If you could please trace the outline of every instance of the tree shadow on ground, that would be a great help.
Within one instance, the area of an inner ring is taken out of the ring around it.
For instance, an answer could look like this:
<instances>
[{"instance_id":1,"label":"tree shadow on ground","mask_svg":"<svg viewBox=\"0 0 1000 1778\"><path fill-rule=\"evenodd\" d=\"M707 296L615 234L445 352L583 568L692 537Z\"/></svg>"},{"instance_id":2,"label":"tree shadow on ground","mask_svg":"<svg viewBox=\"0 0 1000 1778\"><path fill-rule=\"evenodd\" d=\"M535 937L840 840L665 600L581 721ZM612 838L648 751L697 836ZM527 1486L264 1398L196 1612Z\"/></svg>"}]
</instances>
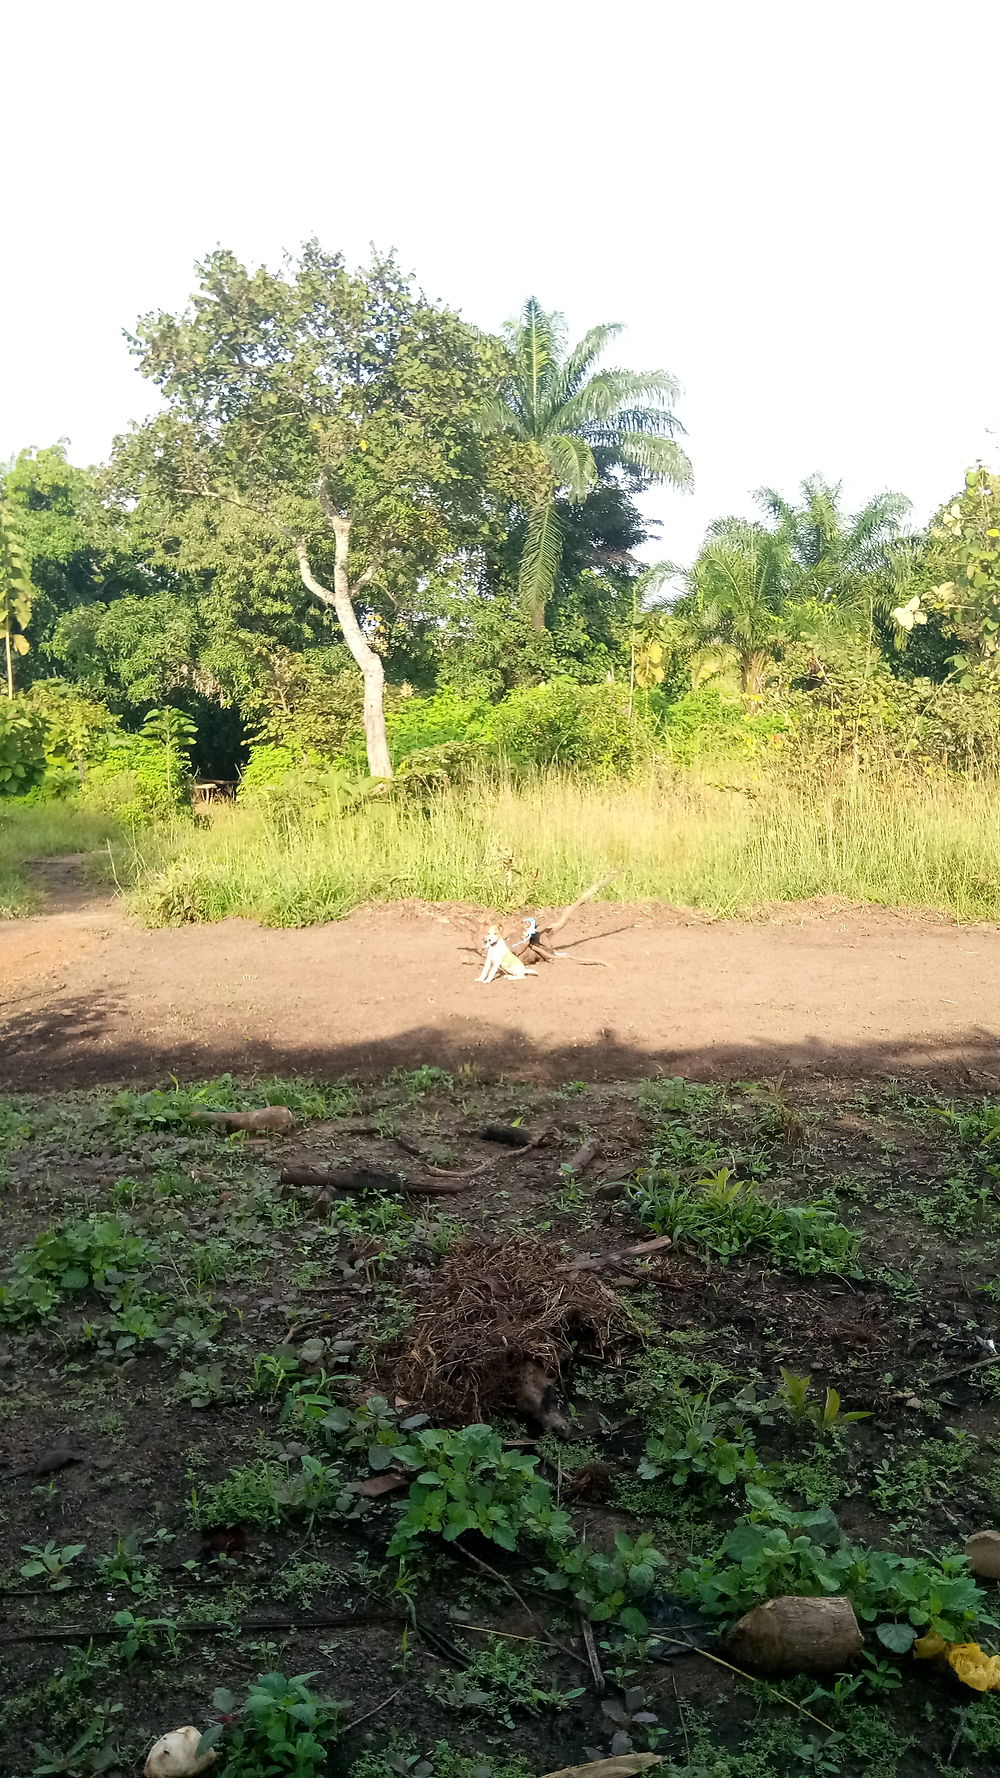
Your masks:
<instances>
[{"instance_id":1,"label":"tree shadow on ground","mask_svg":"<svg viewBox=\"0 0 1000 1778\"><path fill-rule=\"evenodd\" d=\"M394 1069L433 1064L453 1071L472 1064L481 1075L539 1082L578 1080L591 1082L678 1074L701 1081L770 1078L858 1081L897 1079L918 1084L987 1091L1000 1090L1000 1038L982 1030L910 1041L831 1043L818 1034L801 1041L644 1046L622 1039L610 1027L595 1040L544 1047L523 1032L481 1024L459 1036L445 1026L425 1023L372 1042L341 1042L274 1044L259 1040L235 1044L228 1036L174 1044L122 1033L119 1009L109 999L66 996L44 1010L13 1011L0 1026L0 1087L8 1091L40 1091L123 1082L158 1082L171 1075L188 1080L229 1071L245 1077L260 1072L363 1079L383 1077Z\"/></svg>"}]
</instances>

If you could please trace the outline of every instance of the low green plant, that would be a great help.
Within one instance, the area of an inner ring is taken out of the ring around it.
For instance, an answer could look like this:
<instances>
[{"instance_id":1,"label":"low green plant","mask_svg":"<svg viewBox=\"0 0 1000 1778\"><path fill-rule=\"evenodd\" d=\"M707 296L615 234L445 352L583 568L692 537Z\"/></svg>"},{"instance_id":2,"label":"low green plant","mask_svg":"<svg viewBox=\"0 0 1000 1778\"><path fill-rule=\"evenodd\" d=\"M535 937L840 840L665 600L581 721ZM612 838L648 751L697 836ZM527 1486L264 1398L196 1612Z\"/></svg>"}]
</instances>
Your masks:
<instances>
[{"instance_id":1,"label":"low green plant","mask_svg":"<svg viewBox=\"0 0 1000 1778\"><path fill-rule=\"evenodd\" d=\"M152 1618L137 1616L127 1609L113 1614L112 1623L123 1633L117 1649L124 1666L130 1666L140 1654L161 1653L170 1657L176 1657L180 1648L177 1624L171 1619L162 1617Z\"/></svg>"},{"instance_id":2,"label":"low green plant","mask_svg":"<svg viewBox=\"0 0 1000 1778\"><path fill-rule=\"evenodd\" d=\"M231 1471L225 1479L192 1492L189 1501L189 1521L198 1528L256 1525L266 1529L275 1529L288 1519L304 1518L309 1525L325 1517L359 1517L365 1503L345 1490L339 1469L310 1454L303 1454L296 1469L263 1460Z\"/></svg>"},{"instance_id":3,"label":"low green plant","mask_svg":"<svg viewBox=\"0 0 1000 1778\"><path fill-rule=\"evenodd\" d=\"M220 1687L213 1693L213 1705L218 1719L202 1736L198 1751L200 1755L223 1744L225 1778L320 1778L327 1770L331 1751L339 1736L343 1706L317 1697L308 1685L315 1672L287 1678L277 1672L264 1674L252 1683L242 1706L233 1693Z\"/></svg>"},{"instance_id":4,"label":"low green plant","mask_svg":"<svg viewBox=\"0 0 1000 1778\"><path fill-rule=\"evenodd\" d=\"M841 1406L841 1397L836 1389L827 1386L822 1400L812 1398L813 1379L808 1375L799 1375L781 1366L781 1382L775 1399L793 1422L810 1424L821 1435L833 1428L869 1418L868 1411L844 1411Z\"/></svg>"},{"instance_id":5,"label":"low green plant","mask_svg":"<svg viewBox=\"0 0 1000 1778\"><path fill-rule=\"evenodd\" d=\"M126 1589L140 1599L155 1597L161 1583L160 1571L144 1552L143 1545L156 1540L144 1539L131 1535L117 1541L114 1551L100 1558L96 1564L96 1578L102 1588Z\"/></svg>"},{"instance_id":6,"label":"low green plant","mask_svg":"<svg viewBox=\"0 0 1000 1778\"><path fill-rule=\"evenodd\" d=\"M764 1488L748 1487L747 1498L752 1510L728 1532L717 1554L680 1573L675 1588L709 1616L732 1618L768 1598L788 1594L846 1594L862 1621L876 1625L879 1639L892 1654L906 1653L918 1635L933 1630L952 1642L964 1639L982 1614L982 1597L963 1557L910 1558L887 1552L870 1551L846 1544L829 1508L797 1513L780 1505Z\"/></svg>"},{"instance_id":7,"label":"low green plant","mask_svg":"<svg viewBox=\"0 0 1000 1778\"><path fill-rule=\"evenodd\" d=\"M837 1221L826 1204L781 1205L763 1196L751 1182L734 1181L728 1167L694 1182L680 1180L675 1173L654 1167L646 1170L630 1188L627 1200L643 1225L655 1234L670 1234L674 1241L725 1262L747 1251L764 1251L781 1266L807 1275L824 1272L857 1274L858 1237Z\"/></svg>"},{"instance_id":8,"label":"low green plant","mask_svg":"<svg viewBox=\"0 0 1000 1778\"><path fill-rule=\"evenodd\" d=\"M73 1583L66 1570L85 1551L85 1544L73 1544L61 1546L50 1540L43 1546L32 1544L23 1544L20 1549L31 1558L20 1566L19 1573L25 1579L46 1579L51 1591L65 1590Z\"/></svg>"},{"instance_id":9,"label":"low green plant","mask_svg":"<svg viewBox=\"0 0 1000 1778\"><path fill-rule=\"evenodd\" d=\"M667 1560L655 1546L652 1532L641 1533L636 1539L620 1531L615 1536L612 1551L600 1551L578 1542L559 1544L550 1549L551 1566L538 1570L540 1581L552 1592L568 1592L577 1608L595 1623L614 1620L631 1635L644 1635L649 1627L640 1603L646 1599L668 1568Z\"/></svg>"},{"instance_id":10,"label":"low green plant","mask_svg":"<svg viewBox=\"0 0 1000 1778\"><path fill-rule=\"evenodd\" d=\"M121 1301L126 1287L135 1285L157 1259L157 1250L147 1239L132 1232L121 1217L95 1214L84 1220L70 1221L41 1232L31 1246L16 1253L7 1283L0 1287L0 1325L16 1325L42 1318L68 1297L94 1291L107 1297L113 1304Z\"/></svg>"},{"instance_id":11,"label":"low green plant","mask_svg":"<svg viewBox=\"0 0 1000 1778\"><path fill-rule=\"evenodd\" d=\"M510 1731L515 1729L514 1711L520 1709L536 1714L540 1708L564 1709L583 1693L583 1687L562 1691L541 1685L539 1673L541 1663L538 1649L498 1641L491 1646L477 1650L462 1669L445 1673L429 1681L427 1688L431 1695L447 1706L462 1711L471 1711L490 1717Z\"/></svg>"},{"instance_id":12,"label":"low green plant","mask_svg":"<svg viewBox=\"0 0 1000 1778\"><path fill-rule=\"evenodd\" d=\"M537 1460L521 1451L504 1449L499 1435L488 1425L476 1424L456 1432L426 1427L392 1453L394 1462L419 1472L410 1488L406 1507L389 1544L389 1556L404 1558L428 1535L441 1536L447 1543L473 1530L505 1549L514 1551L522 1534L542 1543L564 1544L571 1536L570 1517L557 1506L552 1486L536 1474Z\"/></svg>"},{"instance_id":13,"label":"low green plant","mask_svg":"<svg viewBox=\"0 0 1000 1778\"><path fill-rule=\"evenodd\" d=\"M745 1427L724 1409L713 1409L711 1389L707 1394L686 1395L682 1390L664 1402L662 1411L668 1423L648 1439L637 1470L641 1479L653 1481L668 1471L675 1486L683 1487L694 1481L711 1497L720 1498L720 1492L738 1483L763 1481L766 1473Z\"/></svg>"},{"instance_id":14,"label":"low green plant","mask_svg":"<svg viewBox=\"0 0 1000 1778\"><path fill-rule=\"evenodd\" d=\"M925 1523L928 1513L948 1500L960 1478L967 1473L977 1454L978 1440L961 1430L948 1439L925 1441L908 1451L894 1451L875 1468L870 1498L875 1506L891 1518L893 1535L913 1532Z\"/></svg>"}]
</instances>

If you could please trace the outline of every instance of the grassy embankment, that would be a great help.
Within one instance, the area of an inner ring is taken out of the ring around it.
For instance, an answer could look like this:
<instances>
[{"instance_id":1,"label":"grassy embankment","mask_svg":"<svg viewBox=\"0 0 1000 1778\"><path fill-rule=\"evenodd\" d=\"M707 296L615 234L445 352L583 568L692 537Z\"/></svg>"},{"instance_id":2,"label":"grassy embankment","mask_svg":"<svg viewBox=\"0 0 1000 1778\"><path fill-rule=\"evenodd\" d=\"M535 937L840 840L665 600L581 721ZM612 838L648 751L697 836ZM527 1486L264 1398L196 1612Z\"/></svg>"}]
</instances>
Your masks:
<instances>
[{"instance_id":1,"label":"grassy embankment","mask_svg":"<svg viewBox=\"0 0 1000 1778\"><path fill-rule=\"evenodd\" d=\"M610 869L619 873L607 893L617 900L655 899L727 915L745 912L768 902L832 894L889 906L927 906L964 920L1000 917L1000 838L996 788L991 782L877 785L863 779L795 787L768 781L743 791L687 779L672 786L594 786L552 777L535 785L494 785L448 794L422 805L368 804L349 814L281 807L219 809L208 826L139 837L132 868L139 908L151 922L244 915L272 925L300 925L338 917L365 900L411 897L465 901L499 909L560 903Z\"/></svg>"},{"instance_id":2,"label":"grassy embankment","mask_svg":"<svg viewBox=\"0 0 1000 1778\"><path fill-rule=\"evenodd\" d=\"M328 804L297 807L284 802L217 808L206 826L183 822L118 838L119 877L134 884L136 908L152 924L243 915L280 927L338 918L361 902L411 897L465 901L498 909L561 903L607 870L619 872L607 894L617 900L655 899L725 915L749 912L770 902L833 894L886 906L933 907L959 920L1000 918L1000 829L995 782L879 783L859 777L792 783L773 780L733 788L688 776L670 785L587 785L551 775L533 784L487 783L416 802L366 802L345 813ZM0 811L0 911L10 915L31 905L24 859L102 847L114 823L64 804Z\"/></svg>"}]
</instances>

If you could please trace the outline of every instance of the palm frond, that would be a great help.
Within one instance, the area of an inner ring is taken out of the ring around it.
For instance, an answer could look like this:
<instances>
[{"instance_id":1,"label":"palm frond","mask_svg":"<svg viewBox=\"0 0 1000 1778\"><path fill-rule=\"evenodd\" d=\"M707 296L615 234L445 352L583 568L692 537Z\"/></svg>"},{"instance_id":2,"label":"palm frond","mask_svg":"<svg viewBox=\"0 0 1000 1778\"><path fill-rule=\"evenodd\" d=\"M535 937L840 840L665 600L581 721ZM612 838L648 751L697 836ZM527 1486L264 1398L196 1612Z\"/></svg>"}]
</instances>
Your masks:
<instances>
[{"instance_id":1,"label":"palm frond","mask_svg":"<svg viewBox=\"0 0 1000 1778\"><path fill-rule=\"evenodd\" d=\"M554 411L558 410L578 392L587 378L589 373L608 345L623 330L620 323L604 323L590 329L570 352L553 381L550 393Z\"/></svg>"},{"instance_id":2,"label":"palm frond","mask_svg":"<svg viewBox=\"0 0 1000 1778\"><path fill-rule=\"evenodd\" d=\"M554 502L549 502L530 512L519 568L518 596L537 630L544 627L545 608L553 593L562 554L563 526Z\"/></svg>"},{"instance_id":3,"label":"palm frond","mask_svg":"<svg viewBox=\"0 0 1000 1778\"><path fill-rule=\"evenodd\" d=\"M553 473L557 488L564 489L571 500L581 501L598 480L598 470L590 447L586 441L576 436L563 434L545 439L542 446Z\"/></svg>"},{"instance_id":4,"label":"palm frond","mask_svg":"<svg viewBox=\"0 0 1000 1778\"><path fill-rule=\"evenodd\" d=\"M547 406L547 392L552 379L556 373L565 342L565 319L559 313L544 311L535 297L526 300L518 323L507 332L515 360L517 380L527 423L534 436L538 436L539 420Z\"/></svg>"},{"instance_id":5,"label":"palm frond","mask_svg":"<svg viewBox=\"0 0 1000 1778\"><path fill-rule=\"evenodd\" d=\"M553 422L562 430L578 430L596 426L610 427L626 412L641 410L659 412L668 417L672 430L680 430L679 423L669 410L679 391L677 381L663 372L641 373L619 369L606 369L597 373L573 394L553 416Z\"/></svg>"},{"instance_id":6,"label":"palm frond","mask_svg":"<svg viewBox=\"0 0 1000 1778\"><path fill-rule=\"evenodd\" d=\"M617 451L622 461L651 480L666 481L680 489L689 490L693 485L693 469L687 454L674 439L661 437L638 431L625 431L620 434L617 441Z\"/></svg>"},{"instance_id":7,"label":"palm frond","mask_svg":"<svg viewBox=\"0 0 1000 1778\"><path fill-rule=\"evenodd\" d=\"M483 399L474 418L475 429L485 436L509 436L523 440L529 436L523 417L512 401L499 392L490 392Z\"/></svg>"},{"instance_id":8,"label":"palm frond","mask_svg":"<svg viewBox=\"0 0 1000 1778\"><path fill-rule=\"evenodd\" d=\"M645 607L665 585L681 577L684 571L678 564L664 560L646 567L637 577L633 584L639 608Z\"/></svg>"}]
</instances>

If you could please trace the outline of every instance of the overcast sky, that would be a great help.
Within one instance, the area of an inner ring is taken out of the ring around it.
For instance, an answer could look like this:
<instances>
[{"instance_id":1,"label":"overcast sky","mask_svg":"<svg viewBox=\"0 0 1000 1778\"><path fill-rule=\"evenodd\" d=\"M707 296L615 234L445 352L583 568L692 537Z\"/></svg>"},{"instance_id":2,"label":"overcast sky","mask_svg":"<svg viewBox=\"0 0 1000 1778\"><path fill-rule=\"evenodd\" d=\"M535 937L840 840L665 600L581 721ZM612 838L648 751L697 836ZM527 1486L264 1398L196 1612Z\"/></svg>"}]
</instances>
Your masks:
<instances>
[{"instance_id":1,"label":"overcast sky","mask_svg":"<svg viewBox=\"0 0 1000 1778\"><path fill-rule=\"evenodd\" d=\"M626 322L619 361L677 374L697 485L692 497L656 490L646 504L663 525L657 554L687 560L712 516L749 507L752 489L770 483L788 492L811 470L842 480L853 503L886 486L910 495L918 521L956 487L971 460L1000 456L1000 260L996 212L999 9L995 0L971 0L960 10L919 0L523 1L429 0L346 6L340 1L172 0L168 6L51 0L49 6L8 8L4 26L4 271L0 307L6 362L0 411L0 455L67 436L75 462L103 458L115 433L150 410L154 397L133 369L122 333L143 310L181 306L192 286L193 261L220 242L252 261L272 261L310 235L358 260L371 242L396 249L429 293L494 329L530 294L565 311L575 334L600 319Z\"/></svg>"}]
</instances>

